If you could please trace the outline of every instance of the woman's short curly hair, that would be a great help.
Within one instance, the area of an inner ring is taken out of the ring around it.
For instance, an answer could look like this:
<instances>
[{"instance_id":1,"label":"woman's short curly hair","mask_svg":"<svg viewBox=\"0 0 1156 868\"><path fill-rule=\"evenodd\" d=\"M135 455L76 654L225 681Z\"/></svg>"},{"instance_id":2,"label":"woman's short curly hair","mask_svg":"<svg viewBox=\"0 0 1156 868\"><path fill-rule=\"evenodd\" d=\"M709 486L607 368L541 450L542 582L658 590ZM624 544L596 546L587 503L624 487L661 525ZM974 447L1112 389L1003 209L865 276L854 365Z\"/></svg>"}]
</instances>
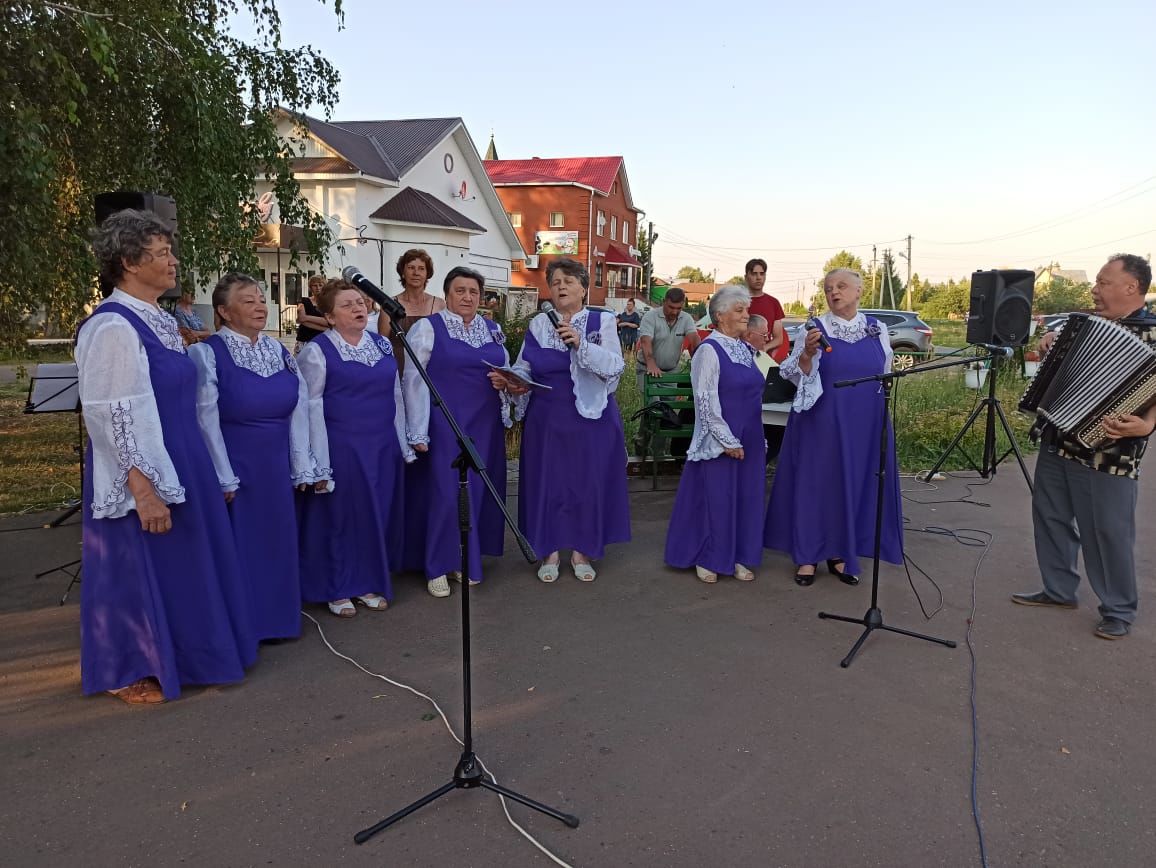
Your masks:
<instances>
[{"instance_id":1,"label":"woman's short curly hair","mask_svg":"<svg viewBox=\"0 0 1156 868\"><path fill-rule=\"evenodd\" d=\"M154 212L126 209L110 215L93 233L93 248L98 262L101 279L114 287L119 284L125 273L124 262L135 265L140 263L145 251L152 239L159 237L171 242L173 238L173 231Z\"/></svg>"},{"instance_id":2,"label":"woman's short curly hair","mask_svg":"<svg viewBox=\"0 0 1156 868\"><path fill-rule=\"evenodd\" d=\"M427 252L423 249L414 248L406 251L398 260L396 266L396 271L400 281L404 286L404 278L405 268L408 263L414 260L421 260L425 265L427 272L427 281L434 276L434 268L432 259Z\"/></svg>"},{"instance_id":3,"label":"woman's short curly hair","mask_svg":"<svg viewBox=\"0 0 1156 868\"><path fill-rule=\"evenodd\" d=\"M334 312L336 296L343 291L351 290L360 294L360 290L350 282L340 278L335 278L327 281L318 298L317 307L324 314L330 314Z\"/></svg>"}]
</instances>

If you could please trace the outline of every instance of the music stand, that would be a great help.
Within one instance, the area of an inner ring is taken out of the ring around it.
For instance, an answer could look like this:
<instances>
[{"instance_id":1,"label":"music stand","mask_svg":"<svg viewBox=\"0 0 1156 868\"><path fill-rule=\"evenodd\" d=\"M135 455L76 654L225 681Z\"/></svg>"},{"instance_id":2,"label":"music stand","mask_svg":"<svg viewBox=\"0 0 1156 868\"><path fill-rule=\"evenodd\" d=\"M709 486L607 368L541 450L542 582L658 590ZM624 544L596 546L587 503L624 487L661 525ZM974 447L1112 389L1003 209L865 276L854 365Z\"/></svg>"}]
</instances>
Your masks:
<instances>
[{"instance_id":1,"label":"music stand","mask_svg":"<svg viewBox=\"0 0 1156 868\"><path fill-rule=\"evenodd\" d=\"M84 433L78 386L78 369L76 363L46 363L38 365L31 380L24 410L24 414L57 413L72 412L77 417L77 443L74 447L78 458L80 482L80 495L60 515L42 527L56 529L80 510L83 504L84 470L83 453ZM60 600L60 606L64 604L73 586L80 581L80 558L36 574L36 579L59 571L70 577L70 582Z\"/></svg>"}]
</instances>

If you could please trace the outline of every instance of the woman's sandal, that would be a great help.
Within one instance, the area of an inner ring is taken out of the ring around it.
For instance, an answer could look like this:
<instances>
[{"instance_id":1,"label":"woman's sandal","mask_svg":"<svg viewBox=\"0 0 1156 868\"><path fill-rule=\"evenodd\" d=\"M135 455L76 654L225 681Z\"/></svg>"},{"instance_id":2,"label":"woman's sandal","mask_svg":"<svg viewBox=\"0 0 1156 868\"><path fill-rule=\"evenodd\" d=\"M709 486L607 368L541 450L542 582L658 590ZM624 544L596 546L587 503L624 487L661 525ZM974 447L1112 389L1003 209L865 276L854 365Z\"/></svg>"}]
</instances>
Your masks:
<instances>
[{"instance_id":1,"label":"woman's sandal","mask_svg":"<svg viewBox=\"0 0 1156 868\"><path fill-rule=\"evenodd\" d=\"M353 598L370 610L383 611L388 608L388 602L385 597L377 594L367 594Z\"/></svg>"},{"instance_id":2,"label":"woman's sandal","mask_svg":"<svg viewBox=\"0 0 1156 868\"><path fill-rule=\"evenodd\" d=\"M816 577L814 569L817 565L813 564L804 564L798 566L794 578L797 585L802 586L811 586L814 582ZM811 566L813 570L810 574L804 574L797 571L806 566Z\"/></svg>"},{"instance_id":3,"label":"woman's sandal","mask_svg":"<svg viewBox=\"0 0 1156 868\"><path fill-rule=\"evenodd\" d=\"M143 704L158 704L166 701L164 696L155 678L148 677L121 688L107 691L108 694L117 698L130 705Z\"/></svg>"},{"instance_id":4,"label":"woman's sandal","mask_svg":"<svg viewBox=\"0 0 1156 868\"><path fill-rule=\"evenodd\" d=\"M829 571L845 584L852 586L858 585L860 580L858 576L847 574L844 569L836 569L843 566L845 562L840 558L834 558L832 559L827 559L826 564Z\"/></svg>"},{"instance_id":5,"label":"woman's sandal","mask_svg":"<svg viewBox=\"0 0 1156 868\"><path fill-rule=\"evenodd\" d=\"M540 580L545 583L552 583L556 581L559 575L559 563L549 564L544 562L537 571L537 575Z\"/></svg>"},{"instance_id":6,"label":"woman's sandal","mask_svg":"<svg viewBox=\"0 0 1156 868\"><path fill-rule=\"evenodd\" d=\"M591 563L575 563L572 559L571 565L577 579L584 582L590 582L594 581L596 577L596 573Z\"/></svg>"},{"instance_id":7,"label":"woman's sandal","mask_svg":"<svg viewBox=\"0 0 1156 868\"><path fill-rule=\"evenodd\" d=\"M332 614L340 618L353 618L356 614L356 610L351 600L346 599L328 602L328 607Z\"/></svg>"},{"instance_id":8,"label":"woman's sandal","mask_svg":"<svg viewBox=\"0 0 1156 868\"><path fill-rule=\"evenodd\" d=\"M704 583L712 584L717 582L718 578L716 573L700 566L695 567L697 578Z\"/></svg>"},{"instance_id":9,"label":"woman's sandal","mask_svg":"<svg viewBox=\"0 0 1156 868\"><path fill-rule=\"evenodd\" d=\"M748 582L755 580L755 573L741 564L736 563L734 574L734 578L739 581Z\"/></svg>"}]
</instances>

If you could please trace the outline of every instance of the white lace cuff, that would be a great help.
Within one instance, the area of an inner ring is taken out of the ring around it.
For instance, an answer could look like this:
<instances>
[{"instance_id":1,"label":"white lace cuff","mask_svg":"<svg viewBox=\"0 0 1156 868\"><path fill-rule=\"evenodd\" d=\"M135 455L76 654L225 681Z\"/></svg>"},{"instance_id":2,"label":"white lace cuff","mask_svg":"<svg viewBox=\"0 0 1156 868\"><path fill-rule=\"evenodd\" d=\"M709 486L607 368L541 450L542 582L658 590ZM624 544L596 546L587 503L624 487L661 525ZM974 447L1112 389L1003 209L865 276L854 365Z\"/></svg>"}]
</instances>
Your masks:
<instances>
[{"instance_id":1,"label":"white lace cuff","mask_svg":"<svg viewBox=\"0 0 1156 868\"><path fill-rule=\"evenodd\" d=\"M170 458L164 448L155 401L150 395L98 406L89 404L84 407L85 421L93 444L93 500L91 505L93 518L120 518L136 508L135 500L127 489L127 480L130 470L135 467L149 479L161 499L170 504L184 502L185 494Z\"/></svg>"}]
</instances>

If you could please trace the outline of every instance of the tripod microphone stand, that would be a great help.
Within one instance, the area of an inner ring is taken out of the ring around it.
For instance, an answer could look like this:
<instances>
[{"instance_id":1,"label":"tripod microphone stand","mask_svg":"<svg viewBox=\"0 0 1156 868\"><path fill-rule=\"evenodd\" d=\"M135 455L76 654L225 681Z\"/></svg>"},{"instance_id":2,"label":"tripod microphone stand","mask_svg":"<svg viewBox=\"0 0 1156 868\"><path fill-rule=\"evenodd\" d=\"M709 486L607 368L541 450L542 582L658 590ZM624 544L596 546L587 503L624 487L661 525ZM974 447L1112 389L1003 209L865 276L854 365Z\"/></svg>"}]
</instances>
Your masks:
<instances>
[{"instance_id":1,"label":"tripod microphone stand","mask_svg":"<svg viewBox=\"0 0 1156 868\"><path fill-rule=\"evenodd\" d=\"M883 390L884 398L881 417L880 429L873 559L870 609L860 618L819 612L818 618L863 625L864 630L849 652L839 663L842 668L848 668L868 637L877 629L919 639L952 648L956 648L956 642L938 638L887 625L878 604L879 576L881 557L883 515L884 511L888 447L890 439L889 422L893 384L895 380L918 372L967 364L976 359L966 359L934 364L836 382L835 388L853 387L863 383L878 382Z\"/></svg>"},{"instance_id":2,"label":"tripod microphone stand","mask_svg":"<svg viewBox=\"0 0 1156 868\"><path fill-rule=\"evenodd\" d=\"M946 461L952 451L958 448L969 464L983 479L995 476L999 464L1013 452L1030 491L1034 491L1033 483L1021 452L996 392L996 384L1003 357L1000 351L1006 348L978 345L993 352L990 357L992 364L988 377L988 393L975 407L955 437L932 467L921 478L925 481L932 479ZM982 464L978 466L960 444L966 433L986 410ZM996 420L997 416L1011 447L997 458L997 443Z\"/></svg>"},{"instance_id":3,"label":"tripod microphone stand","mask_svg":"<svg viewBox=\"0 0 1156 868\"><path fill-rule=\"evenodd\" d=\"M409 362L420 375L429 391L431 403L437 406L453 433L461 451L452 465L458 469L458 505L461 555L461 584L463 687L463 749L450 780L431 792L368 828L355 833L354 839L357 844L365 843L374 835L454 789L484 788L561 821L570 828L577 828L580 820L498 784L483 771L473 749L472 726L469 534L471 529L471 511L468 474L471 469L480 477L513 533L526 560L531 563L537 560L537 556L505 507L504 497L497 491L471 438L465 434L407 341L400 322L405 313L401 306L369 283L374 292L368 292L390 315L394 332L400 339ZM367 289L361 282L359 288Z\"/></svg>"}]
</instances>

